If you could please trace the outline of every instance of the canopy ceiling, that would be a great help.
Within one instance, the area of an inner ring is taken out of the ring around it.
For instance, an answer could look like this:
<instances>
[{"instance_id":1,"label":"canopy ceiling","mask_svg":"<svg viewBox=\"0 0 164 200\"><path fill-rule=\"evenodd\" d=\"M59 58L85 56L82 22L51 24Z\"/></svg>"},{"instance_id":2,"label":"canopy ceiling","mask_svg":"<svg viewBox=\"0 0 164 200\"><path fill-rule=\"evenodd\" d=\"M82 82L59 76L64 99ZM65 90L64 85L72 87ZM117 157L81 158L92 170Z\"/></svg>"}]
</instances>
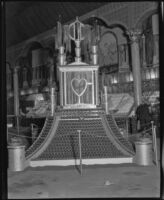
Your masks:
<instances>
[{"instance_id":1,"label":"canopy ceiling","mask_svg":"<svg viewBox=\"0 0 164 200\"><path fill-rule=\"evenodd\" d=\"M108 3L103 1L102 3L98 2L48 2L44 1L40 2L21 1L17 2L16 1L10 2L10 1L5 3L5 7L6 17L5 16L6 24L6 47L9 47L32 37L36 35L51 29L56 26L56 23L59 19L59 15L61 15L61 22L64 23L74 19L77 16L81 16Z\"/></svg>"}]
</instances>

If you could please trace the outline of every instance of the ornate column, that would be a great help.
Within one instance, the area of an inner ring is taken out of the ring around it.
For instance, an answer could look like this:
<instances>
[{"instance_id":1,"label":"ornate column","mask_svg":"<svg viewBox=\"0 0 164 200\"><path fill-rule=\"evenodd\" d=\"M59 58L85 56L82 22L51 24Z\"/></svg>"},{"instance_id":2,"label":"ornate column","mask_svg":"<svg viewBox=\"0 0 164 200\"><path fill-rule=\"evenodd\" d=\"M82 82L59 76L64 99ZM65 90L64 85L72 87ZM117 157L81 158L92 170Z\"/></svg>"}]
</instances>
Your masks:
<instances>
[{"instance_id":1,"label":"ornate column","mask_svg":"<svg viewBox=\"0 0 164 200\"><path fill-rule=\"evenodd\" d=\"M134 97L135 107L139 106L141 103L142 99L142 95L141 78L140 61L139 45L138 41L141 33L139 30L129 30L131 31L127 31L127 35L128 34L131 41L131 48L132 64L133 79L134 91Z\"/></svg>"},{"instance_id":2,"label":"ornate column","mask_svg":"<svg viewBox=\"0 0 164 200\"><path fill-rule=\"evenodd\" d=\"M27 67L23 68L23 88L27 88L28 87L27 76L27 68L25 68Z\"/></svg>"},{"instance_id":3,"label":"ornate column","mask_svg":"<svg viewBox=\"0 0 164 200\"><path fill-rule=\"evenodd\" d=\"M37 79L36 76L36 67L32 67L32 86L36 85L37 81L35 80Z\"/></svg>"},{"instance_id":4,"label":"ornate column","mask_svg":"<svg viewBox=\"0 0 164 200\"><path fill-rule=\"evenodd\" d=\"M145 67L146 67L147 63L146 65L146 53L145 46L146 48L145 43L145 36L143 33L142 38L142 43L143 53L142 58L143 56L142 62L142 66Z\"/></svg>"},{"instance_id":5,"label":"ornate column","mask_svg":"<svg viewBox=\"0 0 164 200\"><path fill-rule=\"evenodd\" d=\"M14 76L13 74L14 78L13 77L14 81L14 113L17 118L19 115L19 92L18 77L18 71L20 67L19 66L15 66L14 71Z\"/></svg>"},{"instance_id":6,"label":"ornate column","mask_svg":"<svg viewBox=\"0 0 164 200\"><path fill-rule=\"evenodd\" d=\"M50 74L49 83L51 86L54 80L54 65L52 65L54 64L50 65Z\"/></svg>"}]
</instances>

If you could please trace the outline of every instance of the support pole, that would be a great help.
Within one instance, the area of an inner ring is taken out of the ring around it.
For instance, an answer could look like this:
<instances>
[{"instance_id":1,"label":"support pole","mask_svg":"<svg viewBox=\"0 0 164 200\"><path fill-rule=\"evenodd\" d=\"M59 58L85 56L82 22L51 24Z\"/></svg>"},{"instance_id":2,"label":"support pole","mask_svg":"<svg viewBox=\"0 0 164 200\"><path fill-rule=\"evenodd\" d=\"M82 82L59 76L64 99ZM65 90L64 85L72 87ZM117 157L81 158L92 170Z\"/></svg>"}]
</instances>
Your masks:
<instances>
[{"instance_id":1,"label":"support pole","mask_svg":"<svg viewBox=\"0 0 164 200\"><path fill-rule=\"evenodd\" d=\"M19 135L19 92L18 77L18 72L19 66L16 66L14 69L14 114L16 118L16 121L18 132Z\"/></svg>"},{"instance_id":2,"label":"support pole","mask_svg":"<svg viewBox=\"0 0 164 200\"><path fill-rule=\"evenodd\" d=\"M156 126L154 126L154 132L153 130L154 138L154 148L155 158L156 166L158 166L158 159L157 146L156 133Z\"/></svg>"},{"instance_id":3,"label":"support pole","mask_svg":"<svg viewBox=\"0 0 164 200\"><path fill-rule=\"evenodd\" d=\"M142 43L143 53L142 58L143 56L142 63L142 67L146 67L146 53L145 46L146 48L145 43L145 36L143 33L142 38Z\"/></svg>"},{"instance_id":4,"label":"support pole","mask_svg":"<svg viewBox=\"0 0 164 200\"><path fill-rule=\"evenodd\" d=\"M54 78L54 65L52 63L49 68L50 75L49 78L49 85L51 86L53 84Z\"/></svg>"},{"instance_id":5,"label":"support pole","mask_svg":"<svg viewBox=\"0 0 164 200\"><path fill-rule=\"evenodd\" d=\"M105 104L105 108L106 114L109 114L108 105L108 99L107 86L104 86L104 94Z\"/></svg>"},{"instance_id":6,"label":"support pole","mask_svg":"<svg viewBox=\"0 0 164 200\"><path fill-rule=\"evenodd\" d=\"M154 121L151 121L152 133L152 137L153 145L153 152L155 148L154 147L155 146L154 143L155 145L154 140L155 142L154 135Z\"/></svg>"},{"instance_id":7,"label":"support pole","mask_svg":"<svg viewBox=\"0 0 164 200\"><path fill-rule=\"evenodd\" d=\"M81 144L81 130L76 130L78 131L79 145L79 150L80 164L80 173L82 176L82 157Z\"/></svg>"},{"instance_id":8,"label":"support pole","mask_svg":"<svg viewBox=\"0 0 164 200\"><path fill-rule=\"evenodd\" d=\"M55 92L56 88L55 87L51 87L51 96L50 94L51 98L51 116L55 115L54 114L55 106L56 105Z\"/></svg>"}]
</instances>

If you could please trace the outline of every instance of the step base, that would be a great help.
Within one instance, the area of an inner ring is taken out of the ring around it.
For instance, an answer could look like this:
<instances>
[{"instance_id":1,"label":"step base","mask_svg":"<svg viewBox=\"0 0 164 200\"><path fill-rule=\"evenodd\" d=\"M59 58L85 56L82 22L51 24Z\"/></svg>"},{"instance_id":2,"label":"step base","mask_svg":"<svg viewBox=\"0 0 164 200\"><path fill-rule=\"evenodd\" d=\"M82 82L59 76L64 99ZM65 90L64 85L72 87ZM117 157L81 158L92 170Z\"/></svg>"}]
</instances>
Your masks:
<instances>
[{"instance_id":1,"label":"step base","mask_svg":"<svg viewBox=\"0 0 164 200\"><path fill-rule=\"evenodd\" d=\"M76 165L80 165L80 159L72 159L70 160L46 160L34 161L30 161L29 165L31 166L29 167L36 167L53 166L67 166ZM82 160L82 164L87 165L93 165L100 164L98 165L109 164L116 164L129 163L133 163L133 157L125 157L123 158L109 158L93 159L84 159Z\"/></svg>"}]
</instances>

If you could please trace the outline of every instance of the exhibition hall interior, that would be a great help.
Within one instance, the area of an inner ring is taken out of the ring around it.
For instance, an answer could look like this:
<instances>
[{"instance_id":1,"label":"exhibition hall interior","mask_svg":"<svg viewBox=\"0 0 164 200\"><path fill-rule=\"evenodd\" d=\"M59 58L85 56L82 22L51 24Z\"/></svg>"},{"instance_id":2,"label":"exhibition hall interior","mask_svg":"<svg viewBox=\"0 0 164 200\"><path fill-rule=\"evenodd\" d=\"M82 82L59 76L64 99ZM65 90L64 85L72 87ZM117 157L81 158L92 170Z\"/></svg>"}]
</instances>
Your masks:
<instances>
[{"instance_id":1,"label":"exhibition hall interior","mask_svg":"<svg viewBox=\"0 0 164 200\"><path fill-rule=\"evenodd\" d=\"M160 197L160 112L159 57L160 3L155 1L127 2L82 2L24 1L16 2L12 1L5 4L6 42L6 59L5 63L6 69L7 138L8 166L8 192L9 198L45 198L100 197L150 197ZM54 183L48 180L53 176L57 176ZM44 188L43 181L47 180L47 184ZM32 179L34 184L26 182ZM72 188L68 183L72 181ZM100 180L102 185L98 186ZM40 182L35 182L39 178Z\"/></svg>"}]
</instances>

